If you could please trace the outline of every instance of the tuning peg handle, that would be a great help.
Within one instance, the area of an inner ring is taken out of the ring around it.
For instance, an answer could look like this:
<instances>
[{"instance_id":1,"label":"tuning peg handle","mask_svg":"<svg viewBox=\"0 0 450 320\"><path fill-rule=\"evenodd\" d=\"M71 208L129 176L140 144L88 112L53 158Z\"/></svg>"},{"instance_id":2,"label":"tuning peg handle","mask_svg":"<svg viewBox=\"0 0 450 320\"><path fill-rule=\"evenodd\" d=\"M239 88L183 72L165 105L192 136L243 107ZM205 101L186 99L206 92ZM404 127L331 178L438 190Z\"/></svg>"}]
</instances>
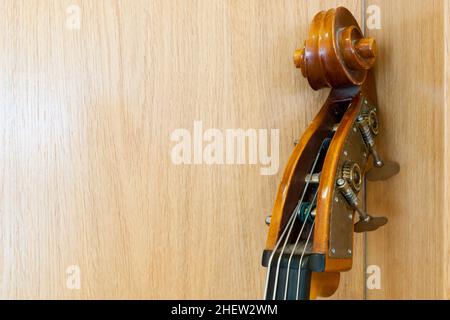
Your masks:
<instances>
[{"instance_id":1,"label":"tuning peg handle","mask_svg":"<svg viewBox=\"0 0 450 320\"><path fill-rule=\"evenodd\" d=\"M342 179L338 179L337 184L338 188L347 202L353 209L359 213L359 222L354 225L354 231L358 233L374 231L383 226L387 224L388 219L384 217L373 217L369 215L363 210L359 208L359 202L356 194L349 184L346 180L341 178Z\"/></svg>"},{"instance_id":2,"label":"tuning peg handle","mask_svg":"<svg viewBox=\"0 0 450 320\"><path fill-rule=\"evenodd\" d=\"M374 167L369 170L366 174L366 179L370 181L383 181L387 180L396 175L400 172L400 165L396 162L389 161L385 161L381 167L374 166Z\"/></svg>"},{"instance_id":3,"label":"tuning peg handle","mask_svg":"<svg viewBox=\"0 0 450 320\"><path fill-rule=\"evenodd\" d=\"M369 232L374 231L387 224L389 220L385 217L373 217L369 215L366 214L366 218L361 218L358 223L357 222L354 226L354 232L358 233Z\"/></svg>"}]
</instances>

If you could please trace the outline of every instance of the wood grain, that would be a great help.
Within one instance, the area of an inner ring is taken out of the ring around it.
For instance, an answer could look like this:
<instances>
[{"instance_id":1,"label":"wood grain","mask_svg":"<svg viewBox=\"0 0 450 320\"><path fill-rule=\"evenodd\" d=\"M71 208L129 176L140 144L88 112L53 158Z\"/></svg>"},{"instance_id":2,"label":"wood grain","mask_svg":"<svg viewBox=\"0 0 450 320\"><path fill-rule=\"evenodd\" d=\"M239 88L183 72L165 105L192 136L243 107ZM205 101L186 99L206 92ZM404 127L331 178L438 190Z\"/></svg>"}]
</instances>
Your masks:
<instances>
[{"instance_id":1,"label":"wood grain","mask_svg":"<svg viewBox=\"0 0 450 320\"><path fill-rule=\"evenodd\" d=\"M444 1L444 15L445 55L444 59L445 77L444 95L445 131L444 138L445 136L445 146L444 159L450 159L450 78L450 1ZM443 299L450 300L450 263L449 259L450 255L450 235L448 231L450 228L450 215L448 214L450 211L450 197L446 196L444 199L444 210L443 233L444 239L443 237L444 277L444 294ZM444 167L444 192L447 196L450 192L450 166L446 165Z\"/></svg>"},{"instance_id":2,"label":"wood grain","mask_svg":"<svg viewBox=\"0 0 450 320\"><path fill-rule=\"evenodd\" d=\"M0 235L0 298L76 298L252 299L262 298L265 270L259 265L267 230L263 220L271 209L282 170L293 148L292 142L298 138L324 102L328 92L313 92L292 64L292 54L307 34L308 25L317 11L343 4L360 17L360 2L355 0L338 1L254 0L238 1L178 0L45 0L41 1L8 0L0 2L0 67ZM194 120L201 120L206 128L280 128L280 169L278 175L267 177L260 176L258 166L175 166L170 160L170 133L177 128L192 129ZM362 298L362 242L359 238L355 255L361 258L350 274L344 274L337 298ZM81 7L81 30L73 31L66 28L67 7L73 3ZM81 271L81 290L69 290L66 286L66 268L77 264Z\"/></svg>"},{"instance_id":3,"label":"wood grain","mask_svg":"<svg viewBox=\"0 0 450 320\"><path fill-rule=\"evenodd\" d=\"M382 274L382 290L368 290L368 297L380 299L444 299L449 292L448 273L448 216L449 212L448 199L448 150L449 146L448 135L448 96L445 89L449 86L448 69L448 30L444 31L444 16L448 21L449 15L444 10L449 1L406 1L368 0L367 5L379 5L382 15L382 30L369 30L369 34L377 39L379 46L379 57L376 70L382 129L380 146L383 156L400 162L401 170L400 175L386 182L368 185L368 209L373 214L389 216L389 226L368 236L368 264L380 266Z\"/></svg>"}]
</instances>

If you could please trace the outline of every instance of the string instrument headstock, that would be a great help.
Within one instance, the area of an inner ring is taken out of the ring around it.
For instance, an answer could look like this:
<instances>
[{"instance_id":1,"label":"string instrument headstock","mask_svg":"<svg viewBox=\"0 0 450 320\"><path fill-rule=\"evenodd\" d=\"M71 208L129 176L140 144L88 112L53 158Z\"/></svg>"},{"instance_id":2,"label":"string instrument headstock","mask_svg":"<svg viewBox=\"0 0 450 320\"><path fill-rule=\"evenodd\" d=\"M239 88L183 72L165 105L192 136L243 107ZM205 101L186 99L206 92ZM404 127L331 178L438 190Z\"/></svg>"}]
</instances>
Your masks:
<instances>
[{"instance_id":1,"label":"string instrument headstock","mask_svg":"<svg viewBox=\"0 0 450 320\"><path fill-rule=\"evenodd\" d=\"M271 300L297 300L331 296L338 289L340 273L351 269L353 258L353 233L373 231L388 223L385 217L373 217L367 214L361 205L361 196L364 180L385 180L398 173L400 168L396 162L383 161L377 148L376 138L380 130L375 80L371 71L377 57L377 47L374 39L365 37L353 15L346 8L340 7L316 15L311 25L309 35L302 49L295 51L294 62L314 90L331 87L331 93L320 111L297 144L289 160L279 187L273 211L269 220L269 233L263 257L263 265L268 268L266 283L265 298Z\"/></svg>"}]
</instances>

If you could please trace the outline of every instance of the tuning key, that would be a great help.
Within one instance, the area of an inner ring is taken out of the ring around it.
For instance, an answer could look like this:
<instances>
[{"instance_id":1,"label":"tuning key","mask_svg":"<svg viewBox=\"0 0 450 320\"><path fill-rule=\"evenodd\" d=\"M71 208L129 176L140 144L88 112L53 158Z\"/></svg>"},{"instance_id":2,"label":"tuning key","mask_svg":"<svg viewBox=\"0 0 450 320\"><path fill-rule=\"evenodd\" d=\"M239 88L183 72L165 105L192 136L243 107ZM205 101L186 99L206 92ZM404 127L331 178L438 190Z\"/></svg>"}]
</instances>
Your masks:
<instances>
[{"instance_id":1,"label":"tuning key","mask_svg":"<svg viewBox=\"0 0 450 320\"><path fill-rule=\"evenodd\" d=\"M366 176L367 180L372 181L382 181L387 180L392 177L396 175L400 172L400 166L397 162L387 161L386 161L382 167L377 167L375 166L369 170L366 174Z\"/></svg>"},{"instance_id":2,"label":"tuning key","mask_svg":"<svg viewBox=\"0 0 450 320\"><path fill-rule=\"evenodd\" d=\"M365 219L360 218L360 221L355 224L354 227L354 232L359 233L374 231L388 223L388 219L385 217L372 217L368 215Z\"/></svg>"},{"instance_id":3,"label":"tuning key","mask_svg":"<svg viewBox=\"0 0 450 320\"><path fill-rule=\"evenodd\" d=\"M358 233L365 232L374 231L383 226L387 224L388 219L384 217L373 217L369 215L365 212L359 208L359 201L357 196L355 192L346 179L341 178L337 180L337 184L338 188L349 205L355 210L359 213L359 222L354 225L354 231Z\"/></svg>"},{"instance_id":4,"label":"tuning key","mask_svg":"<svg viewBox=\"0 0 450 320\"><path fill-rule=\"evenodd\" d=\"M373 110L366 115L362 114L357 118L357 122L364 141L373 157L374 161L374 166L378 167L382 167L384 164L378 152L377 147L375 141L375 136L377 136L379 132L379 125L378 118L376 112Z\"/></svg>"},{"instance_id":5,"label":"tuning key","mask_svg":"<svg viewBox=\"0 0 450 320\"><path fill-rule=\"evenodd\" d=\"M390 161L383 161L377 149L375 141L375 136L377 136L379 132L379 123L376 111L372 109L368 114L360 115L357 120L358 125L364 141L369 150L373 157L373 168L367 172L366 177L369 181L379 181L386 180L399 173L400 167L398 163Z\"/></svg>"}]
</instances>

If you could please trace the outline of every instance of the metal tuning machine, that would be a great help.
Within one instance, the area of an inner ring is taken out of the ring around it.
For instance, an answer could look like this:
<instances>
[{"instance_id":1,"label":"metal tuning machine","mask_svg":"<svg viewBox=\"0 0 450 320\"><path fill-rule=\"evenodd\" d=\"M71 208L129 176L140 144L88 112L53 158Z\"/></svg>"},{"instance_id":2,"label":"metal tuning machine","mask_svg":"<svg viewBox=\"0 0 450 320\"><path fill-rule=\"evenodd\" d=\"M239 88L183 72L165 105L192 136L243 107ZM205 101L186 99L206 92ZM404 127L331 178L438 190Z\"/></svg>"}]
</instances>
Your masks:
<instances>
[{"instance_id":1,"label":"metal tuning machine","mask_svg":"<svg viewBox=\"0 0 450 320\"><path fill-rule=\"evenodd\" d=\"M376 110L370 110L372 111L360 115L357 120L358 126L364 141L369 151L373 157L373 167L365 174L368 181L382 181L387 180L400 172L400 165L396 162L382 160L376 146L375 138L379 133L379 122Z\"/></svg>"},{"instance_id":2,"label":"metal tuning machine","mask_svg":"<svg viewBox=\"0 0 450 320\"><path fill-rule=\"evenodd\" d=\"M343 164L341 172L336 181L336 187L346 201L350 208L359 213L359 220L354 226L354 231L358 233L365 232L374 231L387 224L388 220L386 217L374 217L370 215L362 209L358 195L361 190L362 183L364 178L360 165L364 165L364 162L357 162L347 161ZM359 130L362 142L368 152L373 158L373 167L364 176L370 181L375 181L386 180L395 175L399 172L400 168L399 163L388 161L383 161L378 151L375 140L380 130L379 122L377 112L377 108L371 106L367 99L364 99L364 105L361 113L357 116L355 125Z\"/></svg>"},{"instance_id":3,"label":"metal tuning machine","mask_svg":"<svg viewBox=\"0 0 450 320\"><path fill-rule=\"evenodd\" d=\"M354 189L353 184L344 178L337 179L337 186L349 205L355 210L359 213L359 222L356 223L354 227L354 231L358 233L365 232L374 231L383 226L387 224L388 219L384 217L373 217L369 215L364 211L360 207L358 197Z\"/></svg>"}]
</instances>

